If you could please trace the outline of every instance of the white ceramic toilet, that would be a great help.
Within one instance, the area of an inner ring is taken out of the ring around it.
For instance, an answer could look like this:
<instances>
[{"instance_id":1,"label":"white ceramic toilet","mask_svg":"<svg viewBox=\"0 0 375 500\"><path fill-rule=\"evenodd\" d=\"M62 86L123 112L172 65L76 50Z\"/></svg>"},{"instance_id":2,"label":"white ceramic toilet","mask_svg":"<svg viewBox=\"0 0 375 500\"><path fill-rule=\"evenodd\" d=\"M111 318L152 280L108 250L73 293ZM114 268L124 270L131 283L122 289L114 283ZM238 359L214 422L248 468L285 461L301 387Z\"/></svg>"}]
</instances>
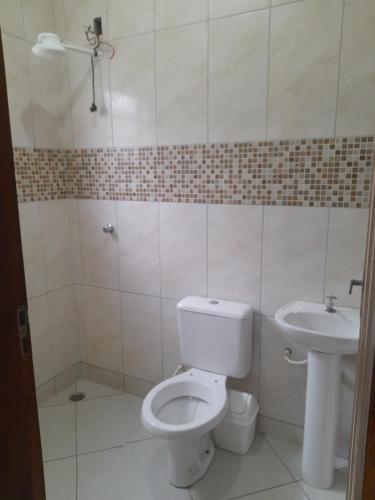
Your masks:
<instances>
[{"instance_id":1,"label":"white ceramic toilet","mask_svg":"<svg viewBox=\"0 0 375 500\"><path fill-rule=\"evenodd\" d=\"M154 435L167 440L169 454L168 459L168 480L177 487L188 487L203 476L211 462L214 454L214 445L210 432L219 424L226 414L228 407L228 398L226 384L227 377L244 378L250 370L252 345L252 311L250 305L200 297L191 296L183 299L177 305L177 314L182 364L193 367L187 371L163 381L150 391L143 402L142 411L142 423Z\"/></svg>"}]
</instances>

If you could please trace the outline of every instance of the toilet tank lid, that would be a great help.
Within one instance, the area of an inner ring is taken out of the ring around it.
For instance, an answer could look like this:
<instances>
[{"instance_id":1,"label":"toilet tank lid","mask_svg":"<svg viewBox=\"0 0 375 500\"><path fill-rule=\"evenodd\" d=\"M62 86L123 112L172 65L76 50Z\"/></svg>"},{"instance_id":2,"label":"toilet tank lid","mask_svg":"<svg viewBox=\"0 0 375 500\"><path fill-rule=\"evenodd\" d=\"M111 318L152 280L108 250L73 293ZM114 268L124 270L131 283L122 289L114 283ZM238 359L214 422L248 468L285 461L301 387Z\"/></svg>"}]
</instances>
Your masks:
<instances>
[{"instance_id":1,"label":"toilet tank lid","mask_svg":"<svg viewBox=\"0 0 375 500\"><path fill-rule=\"evenodd\" d=\"M180 301L177 305L178 309L197 313L215 316L239 319L246 319L252 313L252 309L250 305L243 303L234 302L211 298L195 296L187 296Z\"/></svg>"}]
</instances>

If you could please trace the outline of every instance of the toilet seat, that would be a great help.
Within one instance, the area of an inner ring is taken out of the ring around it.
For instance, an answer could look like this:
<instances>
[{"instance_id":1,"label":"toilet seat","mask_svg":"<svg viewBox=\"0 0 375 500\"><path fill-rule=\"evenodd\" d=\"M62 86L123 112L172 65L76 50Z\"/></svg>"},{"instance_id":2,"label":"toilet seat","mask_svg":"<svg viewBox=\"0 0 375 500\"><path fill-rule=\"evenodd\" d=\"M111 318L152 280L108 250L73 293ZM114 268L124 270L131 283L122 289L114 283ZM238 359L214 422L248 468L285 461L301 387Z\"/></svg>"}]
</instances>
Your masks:
<instances>
[{"instance_id":1,"label":"toilet seat","mask_svg":"<svg viewBox=\"0 0 375 500\"><path fill-rule=\"evenodd\" d=\"M168 439L190 439L210 432L223 419L228 407L228 402L226 386L226 376L216 374L193 368L185 372L163 381L150 391L144 400L142 408L142 421L145 427L155 435Z\"/></svg>"}]
</instances>

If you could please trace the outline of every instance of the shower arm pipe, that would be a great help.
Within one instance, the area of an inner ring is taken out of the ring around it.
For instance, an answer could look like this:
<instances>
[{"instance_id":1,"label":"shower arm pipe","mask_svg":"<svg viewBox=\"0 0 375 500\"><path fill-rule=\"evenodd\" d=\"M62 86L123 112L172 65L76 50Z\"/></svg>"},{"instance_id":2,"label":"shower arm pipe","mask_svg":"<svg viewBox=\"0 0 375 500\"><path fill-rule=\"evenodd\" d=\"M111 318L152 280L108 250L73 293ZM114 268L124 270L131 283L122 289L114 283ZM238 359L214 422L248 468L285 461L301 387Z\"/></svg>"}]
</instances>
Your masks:
<instances>
[{"instance_id":1,"label":"shower arm pipe","mask_svg":"<svg viewBox=\"0 0 375 500\"><path fill-rule=\"evenodd\" d=\"M283 350L284 358L289 364L302 366L308 364L308 360L306 359L300 361L296 361L292 360L290 356L291 356L293 352L291 348L289 347L288 347Z\"/></svg>"},{"instance_id":2,"label":"shower arm pipe","mask_svg":"<svg viewBox=\"0 0 375 500\"><path fill-rule=\"evenodd\" d=\"M94 49L87 49L71 43L63 41L62 43L65 49L74 52L82 54L89 55L93 57L99 57L103 55L103 54L100 50Z\"/></svg>"}]
</instances>

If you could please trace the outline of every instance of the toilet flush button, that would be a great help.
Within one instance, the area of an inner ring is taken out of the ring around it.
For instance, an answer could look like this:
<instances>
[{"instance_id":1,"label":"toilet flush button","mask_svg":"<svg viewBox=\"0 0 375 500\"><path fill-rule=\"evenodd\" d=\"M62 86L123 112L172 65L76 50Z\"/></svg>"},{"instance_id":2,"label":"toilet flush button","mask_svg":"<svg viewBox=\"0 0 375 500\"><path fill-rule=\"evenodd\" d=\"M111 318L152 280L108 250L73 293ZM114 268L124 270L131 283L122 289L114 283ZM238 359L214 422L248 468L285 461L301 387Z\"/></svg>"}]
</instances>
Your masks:
<instances>
[{"instance_id":1,"label":"toilet flush button","mask_svg":"<svg viewBox=\"0 0 375 500\"><path fill-rule=\"evenodd\" d=\"M220 304L219 303L219 301L217 300L211 300L210 299L209 304L214 305Z\"/></svg>"}]
</instances>

